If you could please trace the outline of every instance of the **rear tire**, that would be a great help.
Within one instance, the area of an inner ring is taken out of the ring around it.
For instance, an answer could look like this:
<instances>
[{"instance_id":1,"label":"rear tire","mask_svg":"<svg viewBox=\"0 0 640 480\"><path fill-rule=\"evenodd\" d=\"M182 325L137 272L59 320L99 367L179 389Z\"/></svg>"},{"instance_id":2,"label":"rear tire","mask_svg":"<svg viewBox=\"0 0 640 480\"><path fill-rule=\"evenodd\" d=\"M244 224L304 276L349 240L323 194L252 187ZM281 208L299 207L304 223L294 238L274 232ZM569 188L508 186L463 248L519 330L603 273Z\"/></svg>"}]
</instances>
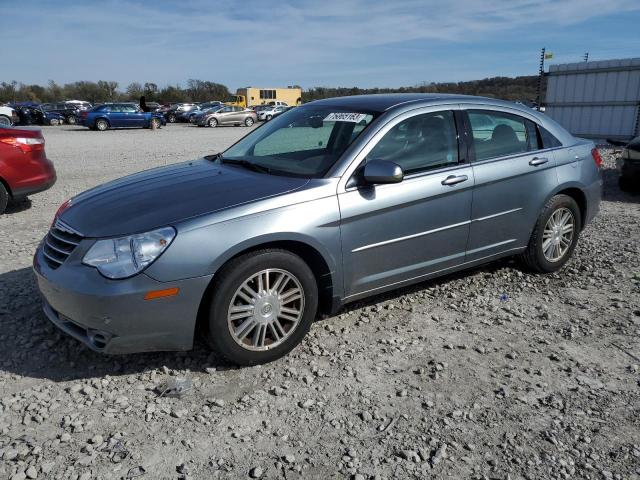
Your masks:
<instances>
[{"instance_id":1,"label":"rear tire","mask_svg":"<svg viewBox=\"0 0 640 480\"><path fill-rule=\"evenodd\" d=\"M0 127L7 126L11 126L12 124L12 122L10 118L4 115L0 115Z\"/></svg>"},{"instance_id":2,"label":"rear tire","mask_svg":"<svg viewBox=\"0 0 640 480\"><path fill-rule=\"evenodd\" d=\"M245 121L244 123L246 127L250 127L254 124L254 120L250 117L248 117Z\"/></svg>"},{"instance_id":3,"label":"rear tire","mask_svg":"<svg viewBox=\"0 0 640 480\"><path fill-rule=\"evenodd\" d=\"M579 234L582 228L582 222L580 210L574 199L567 195L561 194L551 198L543 208L534 228L527 249L520 255L520 259L529 270L542 273L549 273L557 271L568 261L577 245Z\"/></svg>"},{"instance_id":4,"label":"rear tire","mask_svg":"<svg viewBox=\"0 0 640 480\"><path fill-rule=\"evenodd\" d=\"M0 215L4 213L8 204L9 200L9 194L6 188L2 182L0 182Z\"/></svg>"},{"instance_id":5,"label":"rear tire","mask_svg":"<svg viewBox=\"0 0 640 480\"><path fill-rule=\"evenodd\" d=\"M168 114L167 121L170 123L175 123L177 119L176 115L170 114L169 116Z\"/></svg>"},{"instance_id":6,"label":"rear tire","mask_svg":"<svg viewBox=\"0 0 640 480\"><path fill-rule=\"evenodd\" d=\"M109 127L109 125L107 121L103 119L100 119L96 121L95 126L98 131L104 131L108 129Z\"/></svg>"},{"instance_id":7,"label":"rear tire","mask_svg":"<svg viewBox=\"0 0 640 480\"><path fill-rule=\"evenodd\" d=\"M68 116L66 120L69 125L75 125L77 122L75 116Z\"/></svg>"},{"instance_id":8,"label":"rear tire","mask_svg":"<svg viewBox=\"0 0 640 480\"><path fill-rule=\"evenodd\" d=\"M162 126L161 125L160 119L156 118L152 118L150 122L150 128L153 129L158 129Z\"/></svg>"},{"instance_id":9,"label":"rear tire","mask_svg":"<svg viewBox=\"0 0 640 480\"><path fill-rule=\"evenodd\" d=\"M217 276L210 308L206 332L206 339L213 350L229 362L244 366L268 363L285 355L301 342L316 317L318 302L318 290L315 276L307 264L298 256L288 251L276 249L268 249L248 253L230 261Z\"/></svg>"}]
</instances>

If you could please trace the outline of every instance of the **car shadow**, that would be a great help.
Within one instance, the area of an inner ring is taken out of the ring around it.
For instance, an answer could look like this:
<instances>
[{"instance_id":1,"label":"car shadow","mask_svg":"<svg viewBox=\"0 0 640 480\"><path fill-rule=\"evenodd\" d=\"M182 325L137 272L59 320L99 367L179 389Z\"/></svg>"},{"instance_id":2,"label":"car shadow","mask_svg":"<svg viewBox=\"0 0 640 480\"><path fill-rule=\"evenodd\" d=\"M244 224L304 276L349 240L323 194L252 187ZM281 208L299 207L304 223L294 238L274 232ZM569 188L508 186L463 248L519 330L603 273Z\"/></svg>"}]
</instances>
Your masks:
<instances>
[{"instance_id":1,"label":"car shadow","mask_svg":"<svg viewBox=\"0 0 640 480\"><path fill-rule=\"evenodd\" d=\"M9 202L3 215L8 215L17 213L25 211L31 208L32 204L31 200L28 198L22 198L24 199Z\"/></svg>"},{"instance_id":2,"label":"car shadow","mask_svg":"<svg viewBox=\"0 0 640 480\"><path fill-rule=\"evenodd\" d=\"M187 352L162 352L121 355L109 355L95 352L58 329L48 320L42 311L39 294L31 267L0 274L0 370L21 376L49 380L57 382L102 377L106 375L115 376L145 373L159 369L166 369L191 372L203 372L212 367L219 371L238 369L212 353L202 340L197 338L193 349ZM452 274L388 292L346 305L336 315L345 313L418 292L430 286L445 284L470 274L475 271L494 272L506 267L510 261L502 260L473 269ZM322 323L334 317L330 316L316 320Z\"/></svg>"}]
</instances>

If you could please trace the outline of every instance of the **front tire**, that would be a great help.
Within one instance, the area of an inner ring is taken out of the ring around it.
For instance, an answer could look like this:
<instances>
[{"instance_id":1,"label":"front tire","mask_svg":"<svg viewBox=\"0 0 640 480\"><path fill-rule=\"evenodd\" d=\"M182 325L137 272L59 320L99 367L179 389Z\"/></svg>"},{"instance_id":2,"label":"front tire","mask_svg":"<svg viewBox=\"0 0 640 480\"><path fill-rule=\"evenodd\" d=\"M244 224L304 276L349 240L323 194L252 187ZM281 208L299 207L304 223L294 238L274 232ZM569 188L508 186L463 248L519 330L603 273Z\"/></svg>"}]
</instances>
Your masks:
<instances>
[{"instance_id":1,"label":"front tire","mask_svg":"<svg viewBox=\"0 0 640 480\"><path fill-rule=\"evenodd\" d=\"M175 123L177 119L176 115L172 114L169 114L167 118L167 122L171 123Z\"/></svg>"},{"instance_id":2,"label":"front tire","mask_svg":"<svg viewBox=\"0 0 640 480\"><path fill-rule=\"evenodd\" d=\"M10 118L4 115L0 115L0 127L7 126L11 126L12 124L12 122Z\"/></svg>"},{"instance_id":3,"label":"front tire","mask_svg":"<svg viewBox=\"0 0 640 480\"><path fill-rule=\"evenodd\" d=\"M214 287L214 294L211 302L206 337L211 348L229 362L244 366L268 363L285 355L301 342L316 317L318 302L318 289L314 274L306 263L298 256L285 250L270 249L247 253L229 262L221 271Z\"/></svg>"},{"instance_id":4,"label":"front tire","mask_svg":"<svg viewBox=\"0 0 640 480\"><path fill-rule=\"evenodd\" d=\"M69 125L75 125L77 122L75 116L68 116L66 120Z\"/></svg>"},{"instance_id":5,"label":"front tire","mask_svg":"<svg viewBox=\"0 0 640 480\"><path fill-rule=\"evenodd\" d=\"M213 118L211 118L208 122L208 126L213 128L217 127L218 123L217 119Z\"/></svg>"},{"instance_id":6,"label":"front tire","mask_svg":"<svg viewBox=\"0 0 640 480\"><path fill-rule=\"evenodd\" d=\"M154 129L158 129L162 126L161 125L160 119L156 118L152 118L150 122L149 128Z\"/></svg>"},{"instance_id":7,"label":"front tire","mask_svg":"<svg viewBox=\"0 0 640 480\"><path fill-rule=\"evenodd\" d=\"M521 256L523 263L531 270L542 273L549 273L559 270L570 258L577 244L580 231L582 227L580 210L574 199L561 193L551 198L544 207L533 230L527 249Z\"/></svg>"},{"instance_id":8,"label":"front tire","mask_svg":"<svg viewBox=\"0 0 640 480\"><path fill-rule=\"evenodd\" d=\"M100 119L96 121L95 126L98 131L104 131L108 129L109 127L109 125L107 121L103 119Z\"/></svg>"},{"instance_id":9,"label":"front tire","mask_svg":"<svg viewBox=\"0 0 640 480\"><path fill-rule=\"evenodd\" d=\"M9 193L3 183L0 182L0 215L4 213L8 204L9 200Z\"/></svg>"}]
</instances>

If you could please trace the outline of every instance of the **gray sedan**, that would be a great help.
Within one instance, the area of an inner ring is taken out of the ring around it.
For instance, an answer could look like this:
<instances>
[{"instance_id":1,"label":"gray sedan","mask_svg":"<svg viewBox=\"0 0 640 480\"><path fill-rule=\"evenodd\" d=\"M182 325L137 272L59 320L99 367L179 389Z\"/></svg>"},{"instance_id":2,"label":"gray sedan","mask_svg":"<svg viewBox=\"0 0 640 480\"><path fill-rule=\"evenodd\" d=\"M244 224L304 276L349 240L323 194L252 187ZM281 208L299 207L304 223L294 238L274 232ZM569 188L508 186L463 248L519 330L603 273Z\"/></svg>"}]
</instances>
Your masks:
<instances>
[{"instance_id":1,"label":"gray sedan","mask_svg":"<svg viewBox=\"0 0 640 480\"><path fill-rule=\"evenodd\" d=\"M248 365L269 362L290 352L303 338L318 314L333 314L348 302L515 254L527 269L542 273L556 272L570 259L582 230L598 212L602 185L599 155L592 142L574 137L553 121L531 109L486 98L441 95L400 94L347 97L313 102L286 112L249 134L221 154L139 173L86 191L62 205L49 232L35 253L34 268L47 317L58 327L95 350L110 353L191 349L198 331L218 354L235 364Z\"/></svg>"},{"instance_id":2,"label":"gray sedan","mask_svg":"<svg viewBox=\"0 0 640 480\"><path fill-rule=\"evenodd\" d=\"M222 106L219 108L215 108L207 111L200 115L195 122L199 126L205 126L214 127L226 125L242 125L250 127L257 121L257 114L252 110L234 106Z\"/></svg>"}]
</instances>

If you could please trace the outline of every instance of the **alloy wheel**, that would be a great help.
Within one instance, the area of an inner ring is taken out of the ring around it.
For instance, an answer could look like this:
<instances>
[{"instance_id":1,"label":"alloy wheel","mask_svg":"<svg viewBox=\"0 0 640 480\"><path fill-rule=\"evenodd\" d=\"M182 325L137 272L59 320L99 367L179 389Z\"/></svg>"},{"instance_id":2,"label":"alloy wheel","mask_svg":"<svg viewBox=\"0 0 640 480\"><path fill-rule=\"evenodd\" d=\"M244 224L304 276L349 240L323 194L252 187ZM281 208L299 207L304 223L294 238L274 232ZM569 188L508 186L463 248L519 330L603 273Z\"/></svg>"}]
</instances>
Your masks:
<instances>
[{"instance_id":1,"label":"alloy wheel","mask_svg":"<svg viewBox=\"0 0 640 480\"><path fill-rule=\"evenodd\" d=\"M573 214L568 208L563 207L554 211L547 221L544 228L542 242L542 248L545 258L550 262L557 262L563 258L569 250L573 241L575 226L575 222Z\"/></svg>"},{"instance_id":2,"label":"alloy wheel","mask_svg":"<svg viewBox=\"0 0 640 480\"><path fill-rule=\"evenodd\" d=\"M304 311L304 290L299 280L291 273L285 270L277 269L265 269L247 278L235 292L230 303L227 316L228 327L231 335L236 343L247 350L258 351L264 351L277 347L289 338L300 322Z\"/></svg>"}]
</instances>

